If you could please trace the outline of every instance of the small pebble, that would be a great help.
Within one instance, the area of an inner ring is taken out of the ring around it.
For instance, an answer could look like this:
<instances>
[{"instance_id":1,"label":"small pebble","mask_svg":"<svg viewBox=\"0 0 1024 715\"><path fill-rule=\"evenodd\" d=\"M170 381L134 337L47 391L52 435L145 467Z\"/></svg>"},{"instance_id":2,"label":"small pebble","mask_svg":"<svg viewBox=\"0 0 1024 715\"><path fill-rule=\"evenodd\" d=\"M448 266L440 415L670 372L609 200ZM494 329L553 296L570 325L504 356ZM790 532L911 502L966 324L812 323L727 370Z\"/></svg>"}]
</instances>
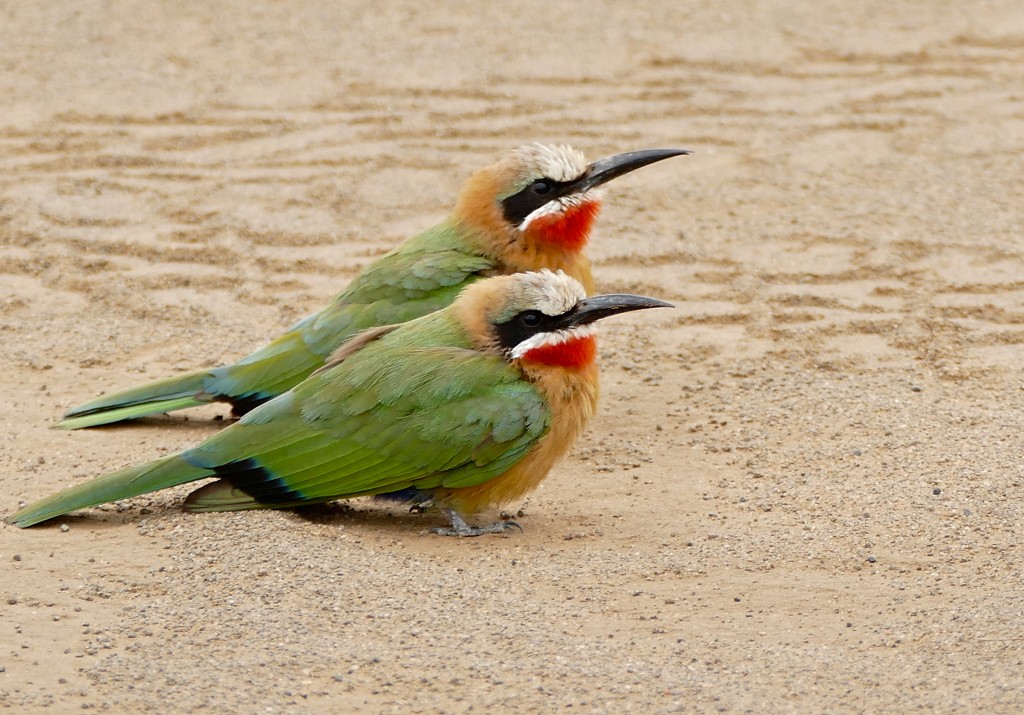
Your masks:
<instances>
[{"instance_id":1,"label":"small pebble","mask_svg":"<svg viewBox=\"0 0 1024 715\"><path fill-rule=\"evenodd\" d=\"M940 490L942 489L937 487L932 490L933 495L940 495L942 490Z\"/></svg>"},{"instance_id":2,"label":"small pebble","mask_svg":"<svg viewBox=\"0 0 1024 715\"><path fill-rule=\"evenodd\" d=\"M70 528L67 524L63 524L60 526L60 530L63 534L64 533L68 532Z\"/></svg>"},{"instance_id":3,"label":"small pebble","mask_svg":"<svg viewBox=\"0 0 1024 715\"><path fill-rule=\"evenodd\" d=\"M21 554L15 554L13 556L13 560L15 561L19 561L19 563L22 559L23 558L19 555Z\"/></svg>"},{"instance_id":4,"label":"small pebble","mask_svg":"<svg viewBox=\"0 0 1024 715\"><path fill-rule=\"evenodd\" d=\"M871 555L867 557L867 561L870 563L875 563L877 560L875 556Z\"/></svg>"}]
</instances>

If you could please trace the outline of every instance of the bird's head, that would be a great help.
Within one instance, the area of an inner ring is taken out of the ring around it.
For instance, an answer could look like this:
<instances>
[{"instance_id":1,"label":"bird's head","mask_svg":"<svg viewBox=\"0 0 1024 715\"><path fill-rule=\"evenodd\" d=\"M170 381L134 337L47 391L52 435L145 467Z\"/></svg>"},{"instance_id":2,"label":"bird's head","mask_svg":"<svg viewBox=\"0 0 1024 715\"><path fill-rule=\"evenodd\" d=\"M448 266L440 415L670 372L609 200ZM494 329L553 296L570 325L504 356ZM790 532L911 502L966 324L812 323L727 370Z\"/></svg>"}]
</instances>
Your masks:
<instances>
[{"instance_id":1,"label":"bird's head","mask_svg":"<svg viewBox=\"0 0 1024 715\"><path fill-rule=\"evenodd\" d=\"M479 171L465 183L456 208L456 215L499 244L497 249L509 245L521 250L579 253L585 247L594 220L600 208L599 186L617 177L663 159L691 153L687 150L661 149L635 151L613 156L588 164L581 152L568 145L529 144L513 150L498 162Z\"/></svg>"},{"instance_id":2,"label":"bird's head","mask_svg":"<svg viewBox=\"0 0 1024 715\"><path fill-rule=\"evenodd\" d=\"M615 314L642 309L674 306L663 301L635 295L603 295L587 298L583 286L576 280L561 271L544 270L496 277L477 282L464 289L455 304L455 309L480 349L528 364L571 369L579 369L590 365L596 356L596 321Z\"/></svg>"}]
</instances>

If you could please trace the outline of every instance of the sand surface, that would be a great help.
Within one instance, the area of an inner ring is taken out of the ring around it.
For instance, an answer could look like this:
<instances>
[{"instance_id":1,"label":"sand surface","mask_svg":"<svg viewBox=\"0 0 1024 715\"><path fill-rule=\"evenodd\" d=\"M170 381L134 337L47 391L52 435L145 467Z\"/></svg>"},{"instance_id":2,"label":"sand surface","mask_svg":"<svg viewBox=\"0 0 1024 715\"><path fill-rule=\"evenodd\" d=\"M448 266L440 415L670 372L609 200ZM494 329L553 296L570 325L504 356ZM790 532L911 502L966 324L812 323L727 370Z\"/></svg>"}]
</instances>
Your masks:
<instances>
[{"instance_id":1,"label":"sand surface","mask_svg":"<svg viewBox=\"0 0 1024 715\"><path fill-rule=\"evenodd\" d=\"M357 502L314 512L189 516L177 510L187 487L80 514L34 530L0 529L0 703L11 712L684 712L1019 712L1024 709L1024 379L1024 5L1019 2L518 2L513 5L451 2L163 3L83 1L0 5L0 410L0 512L86 478L188 447L224 426L219 406L103 430L64 433L50 429L64 410L107 390L237 358L327 301L371 259L444 216L466 175L525 141L573 142L591 158L644 147L683 146L697 151L614 182L590 248L600 291L650 293L680 306L607 320L602 336L603 405L587 436L523 506L523 533L461 541L423 534L441 520Z\"/></svg>"}]
</instances>

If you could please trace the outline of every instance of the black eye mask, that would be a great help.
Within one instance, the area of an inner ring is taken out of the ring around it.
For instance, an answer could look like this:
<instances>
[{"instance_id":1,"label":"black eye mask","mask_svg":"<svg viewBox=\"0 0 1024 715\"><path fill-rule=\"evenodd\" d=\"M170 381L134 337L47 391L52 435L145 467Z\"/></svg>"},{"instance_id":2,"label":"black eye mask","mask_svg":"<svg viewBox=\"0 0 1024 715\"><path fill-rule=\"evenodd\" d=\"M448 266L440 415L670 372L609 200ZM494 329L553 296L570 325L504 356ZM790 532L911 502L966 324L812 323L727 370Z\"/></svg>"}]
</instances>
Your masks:
<instances>
[{"instance_id":1,"label":"black eye mask","mask_svg":"<svg viewBox=\"0 0 1024 715\"><path fill-rule=\"evenodd\" d=\"M574 182L557 182L550 179L542 178L533 182L519 192L502 200L502 209L506 221L515 226L519 226L532 212L551 201L572 192Z\"/></svg>"}]
</instances>

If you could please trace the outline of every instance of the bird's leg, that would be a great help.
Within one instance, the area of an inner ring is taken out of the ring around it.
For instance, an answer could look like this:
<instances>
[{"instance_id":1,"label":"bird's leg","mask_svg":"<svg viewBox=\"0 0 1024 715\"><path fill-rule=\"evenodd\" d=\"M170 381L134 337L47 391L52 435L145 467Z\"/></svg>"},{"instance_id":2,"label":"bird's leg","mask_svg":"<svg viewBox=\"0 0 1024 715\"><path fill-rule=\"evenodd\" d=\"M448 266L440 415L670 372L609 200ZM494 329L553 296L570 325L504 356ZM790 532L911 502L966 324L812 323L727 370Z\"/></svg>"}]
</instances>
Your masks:
<instances>
[{"instance_id":1,"label":"bird's leg","mask_svg":"<svg viewBox=\"0 0 1024 715\"><path fill-rule=\"evenodd\" d=\"M441 527L432 529L430 533L449 536L470 537L493 533L500 533L516 527L522 532L522 528L517 522L505 520L482 526L470 526L454 509L442 506L441 511L448 517L452 526L448 528Z\"/></svg>"}]
</instances>

